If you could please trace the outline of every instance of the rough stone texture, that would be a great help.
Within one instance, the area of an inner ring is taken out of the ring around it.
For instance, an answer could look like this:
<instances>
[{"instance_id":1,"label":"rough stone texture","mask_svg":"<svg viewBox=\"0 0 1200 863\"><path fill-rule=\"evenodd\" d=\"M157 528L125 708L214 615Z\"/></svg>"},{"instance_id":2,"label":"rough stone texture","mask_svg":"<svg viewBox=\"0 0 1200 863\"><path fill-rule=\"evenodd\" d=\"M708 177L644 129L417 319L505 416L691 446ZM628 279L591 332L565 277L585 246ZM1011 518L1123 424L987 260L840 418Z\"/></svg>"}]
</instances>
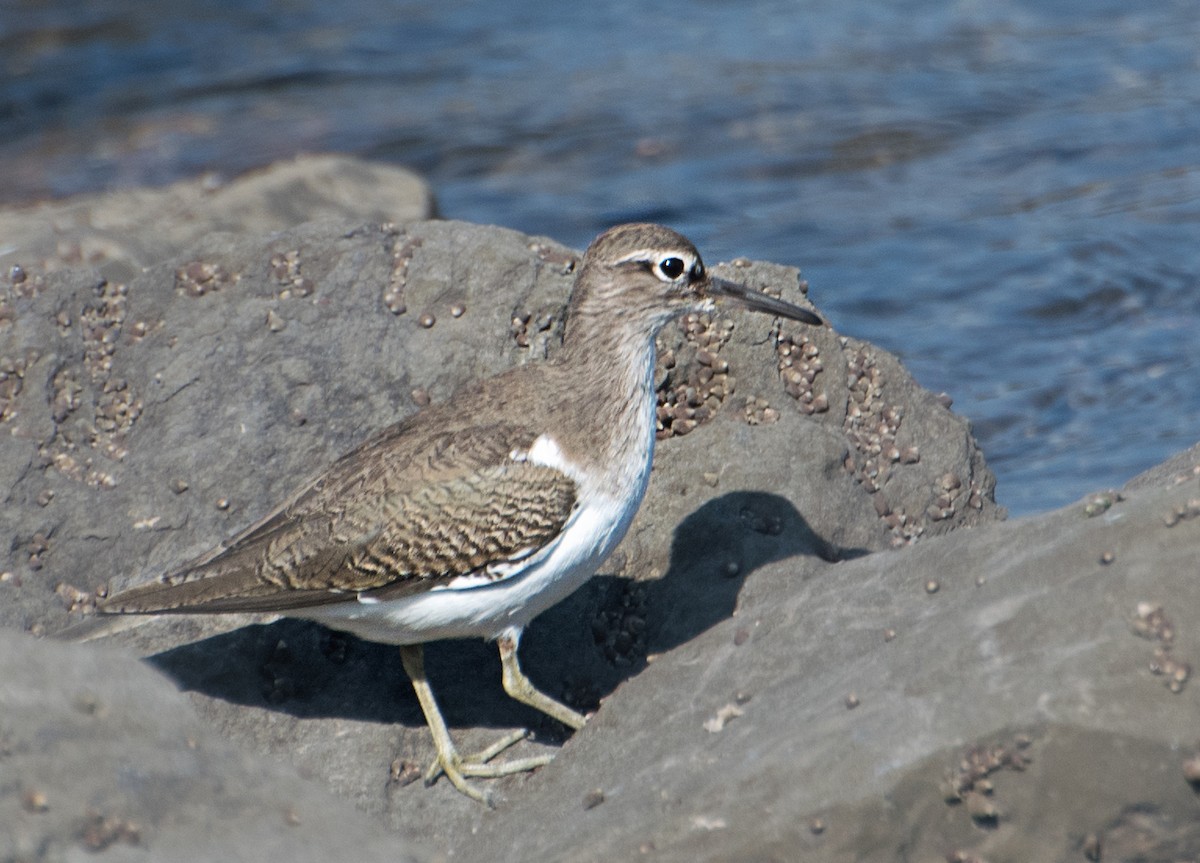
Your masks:
<instances>
[{"instance_id":1,"label":"rough stone texture","mask_svg":"<svg viewBox=\"0 0 1200 863\"><path fill-rule=\"evenodd\" d=\"M560 334L575 252L512 232L449 222L420 222L399 226L318 221L264 238L215 235L123 284L82 269L26 269L24 280L7 285L4 357L13 357L2 426L11 443L0 456L10 580L0 622L40 632L62 627L69 607L87 608L92 591L114 579L143 578L199 553L255 518L311 474L375 430L475 377L552 352ZM943 408L883 353L816 328L786 336L823 361L810 386L785 389L778 335L770 318L732 312L727 321L689 318L663 336L664 436L647 505L602 577L531 629L523 649L527 666L548 689L587 709L644 666L647 653L670 650L727 617L735 607L741 576L770 559L807 552L811 565L886 547L904 538L884 517L854 457L892 438L921 449L915 461L883 461L892 511L915 513L903 529L942 529L999 515L990 495L993 482L961 419ZM389 781L393 760L423 762L430 752L420 717L392 650L343 638L307 624L285 622L178 647L240 621L176 619L150 625L129 637L134 647L202 697L198 706L226 735L289 758L396 826L442 842L480 817L443 784L430 791ZM429 665L446 713L469 749L496 733L477 725L532 726L553 742L560 730L502 696L493 648L470 642L433 650ZM734 274L757 286L798 293L795 270L745 262ZM948 473L960 478L950 518L923 517ZM872 389L849 395L846 365L870 354ZM890 410L882 427L849 426L848 405L869 417ZM805 414L813 389L829 407Z\"/></svg>"},{"instance_id":2,"label":"rough stone texture","mask_svg":"<svg viewBox=\"0 0 1200 863\"><path fill-rule=\"evenodd\" d=\"M229 182L215 175L162 188L136 189L91 195L0 211L0 263L6 272L13 263L38 270L83 266L93 267L115 281L127 281L145 267L178 255L209 234L221 232L261 235L313 220L338 217L384 222L429 218L435 214L434 198L424 180L405 170L335 155L299 156Z\"/></svg>"},{"instance_id":3,"label":"rough stone texture","mask_svg":"<svg viewBox=\"0 0 1200 863\"><path fill-rule=\"evenodd\" d=\"M1105 849L1103 860L1194 860L1200 851L1200 803L1187 771L1200 782L1199 694L1187 671L1200 661L1200 586L1196 571L1200 534L1200 473L1195 459L1164 486L1146 486L1106 508L1107 496L1042 516L997 524L810 571L798 560L777 561L752 574L740 591L736 614L664 655L621 688L541 776L457 848L458 860L486 860L489 846L510 849L510 859L598 860L636 858L649 848L651 860L872 861L961 859L1048 861L1082 859L1089 834ZM527 829L534 818L571 827L543 833Z\"/></svg>"},{"instance_id":4,"label":"rough stone texture","mask_svg":"<svg viewBox=\"0 0 1200 863\"><path fill-rule=\"evenodd\" d=\"M281 759L269 759L229 745L201 720L166 678L121 651L94 645L87 648L37 640L10 630L0 630L0 653L4 658L0 684L0 860L208 861L257 860L322 861L347 859L396 862L434 859L298 774Z\"/></svg>"},{"instance_id":5,"label":"rough stone texture","mask_svg":"<svg viewBox=\"0 0 1200 863\"><path fill-rule=\"evenodd\" d=\"M247 619L158 619L119 638L186 689L202 724L236 745L313 777L402 836L461 859L662 859L943 859L958 849L995 859L1071 859L1091 837L1110 849L1153 848L1179 857L1195 845L1195 799L1181 766L1196 744L1194 683L1174 694L1162 682L1198 658L1195 573L1200 487L1193 453L1126 491L1033 519L998 524L992 481L967 427L880 349L820 330L739 314L685 320L662 335L660 378L662 436L648 498L626 541L590 585L534 623L521 646L525 668L548 691L597 714L548 769L491 783L506 803L491 814L441 783L403 782L433 751L395 651L292 620L243 626ZM5 257L24 269L0 274L0 538L0 626L53 633L109 579L141 579L203 551L249 522L363 437L470 379L554 352L575 252L508 231L440 221L392 225L335 219L270 233L213 234L125 276L42 260L28 245ZM459 745L470 751L512 726L535 729L521 755L561 742L561 728L504 697L493 647L455 641L430 647L428 669ZM796 271L743 260L718 272L798 298ZM95 648L20 641L29 663L80 665ZM144 675L147 699L169 698L127 651L102 661ZM193 791L177 805L222 812L221 797ZM3 779L0 813L18 813L20 786ZM949 793L939 787L965 757L977 763ZM998 770L972 746L1003 746Z\"/></svg>"}]
</instances>

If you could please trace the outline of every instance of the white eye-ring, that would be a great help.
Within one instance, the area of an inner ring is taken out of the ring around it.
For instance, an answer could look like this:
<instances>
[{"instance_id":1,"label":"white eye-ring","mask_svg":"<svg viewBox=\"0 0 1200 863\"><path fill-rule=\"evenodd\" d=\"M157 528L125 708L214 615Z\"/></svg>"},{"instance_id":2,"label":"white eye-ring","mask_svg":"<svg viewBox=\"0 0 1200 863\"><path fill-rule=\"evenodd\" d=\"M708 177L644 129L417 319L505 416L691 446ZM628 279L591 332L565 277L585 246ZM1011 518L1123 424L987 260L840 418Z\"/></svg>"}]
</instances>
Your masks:
<instances>
[{"instance_id":1,"label":"white eye-ring","mask_svg":"<svg viewBox=\"0 0 1200 863\"><path fill-rule=\"evenodd\" d=\"M672 281L676 280L687 270L687 266L683 259L676 256L669 256L659 260L655 266L656 272L667 280Z\"/></svg>"},{"instance_id":2,"label":"white eye-ring","mask_svg":"<svg viewBox=\"0 0 1200 863\"><path fill-rule=\"evenodd\" d=\"M616 266L635 264L648 270L663 282L698 281L705 277L705 269L699 258L686 252L672 253L642 249L615 261Z\"/></svg>"}]
</instances>

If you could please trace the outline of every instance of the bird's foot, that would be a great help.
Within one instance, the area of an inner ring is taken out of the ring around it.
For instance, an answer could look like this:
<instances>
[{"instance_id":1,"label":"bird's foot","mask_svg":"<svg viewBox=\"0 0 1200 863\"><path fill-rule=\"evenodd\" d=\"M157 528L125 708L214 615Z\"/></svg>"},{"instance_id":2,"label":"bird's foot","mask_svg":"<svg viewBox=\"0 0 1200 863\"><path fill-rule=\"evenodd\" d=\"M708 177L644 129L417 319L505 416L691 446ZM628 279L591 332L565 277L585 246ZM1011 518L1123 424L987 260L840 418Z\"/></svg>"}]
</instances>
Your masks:
<instances>
[{"instance_id":1,"label":"bird's foot","mask_svg":"<svg viewBox=\"0 0 1200 863\"><path fill-rule=\"evenodd\" d=\"M526 730L516 730L504 736L485 749L467 756L461 756L452 745L441 751L424 776L425 785L432 785L443 773L461 793L490 807L495 806L491 794L468 781L468 777L492 778L530 771L549 763L554 756L549 754L495 763L491 763L494 757L529 736Z\"/></svg>"}]
</instances>

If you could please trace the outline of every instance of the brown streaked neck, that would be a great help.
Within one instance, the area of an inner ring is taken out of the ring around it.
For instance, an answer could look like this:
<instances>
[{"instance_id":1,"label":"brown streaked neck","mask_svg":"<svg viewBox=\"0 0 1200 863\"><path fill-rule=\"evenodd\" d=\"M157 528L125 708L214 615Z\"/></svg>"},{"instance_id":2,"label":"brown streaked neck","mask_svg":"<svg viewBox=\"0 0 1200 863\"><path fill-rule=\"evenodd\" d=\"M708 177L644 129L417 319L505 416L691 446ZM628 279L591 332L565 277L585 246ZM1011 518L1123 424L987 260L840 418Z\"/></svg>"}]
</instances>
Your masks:
<instances>
[{"instance_id":1,"label":"brown streaked neck","mask_svg":"<svg viewBox=\"0 0 1200 863\"><path fill-rule=\"evenodd\" d=\"M671 315L667 310L648 306L630 308L619 302L627 297L606 296L596 291L572 297L561 348L552 361L564 392L572 395L565 400L560 418L568 439L563 443L579 461L605 469L617 462L628 464L644 457L643 450L653 446L653 368L655 360L654 334Z\"/></svg>"}]
</instances>

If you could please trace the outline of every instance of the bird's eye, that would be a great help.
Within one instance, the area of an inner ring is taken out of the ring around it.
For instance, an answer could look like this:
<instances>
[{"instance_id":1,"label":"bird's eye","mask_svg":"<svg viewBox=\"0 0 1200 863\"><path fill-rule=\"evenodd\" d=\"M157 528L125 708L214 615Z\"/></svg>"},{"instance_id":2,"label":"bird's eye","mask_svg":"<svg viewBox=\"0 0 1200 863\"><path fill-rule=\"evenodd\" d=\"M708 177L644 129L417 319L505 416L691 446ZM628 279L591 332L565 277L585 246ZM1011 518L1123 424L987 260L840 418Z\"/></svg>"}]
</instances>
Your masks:
<instances>
[{"instance_id":1,"label":"bird's eye","mask_svg":"<svg viewBox=\"0 0 1200 863\"><path fill-rule=\"evenodd\" d=\"M663 259L658 264L659 271L670 280L674 280L683 274L686 268L685 262L680 258L671 256Z\"/></svg>"}]
</instances>

